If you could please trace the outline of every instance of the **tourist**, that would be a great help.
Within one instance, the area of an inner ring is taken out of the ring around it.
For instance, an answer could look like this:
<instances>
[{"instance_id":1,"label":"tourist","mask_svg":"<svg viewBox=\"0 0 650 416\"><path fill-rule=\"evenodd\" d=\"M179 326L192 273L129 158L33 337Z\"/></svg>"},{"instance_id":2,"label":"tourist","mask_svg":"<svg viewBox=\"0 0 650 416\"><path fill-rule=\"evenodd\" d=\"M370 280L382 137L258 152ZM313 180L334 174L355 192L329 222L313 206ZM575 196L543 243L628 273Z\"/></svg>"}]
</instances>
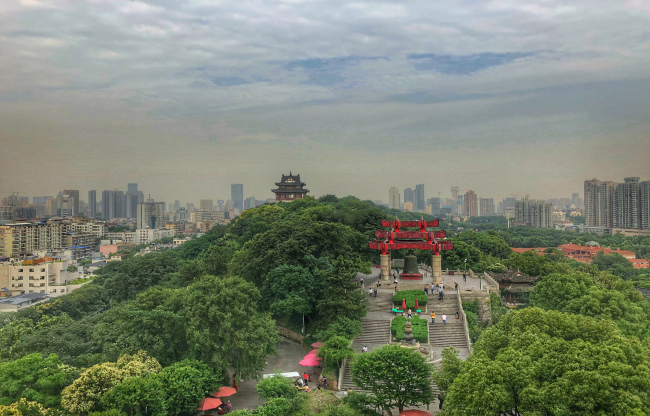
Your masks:
<instances>
[{"instance_id":1,"label":"tourist","mask_svg":"<svg viewBox=\"0 0 650 416\"><path fill-rule=\"evenodd\" d=\"M374 290L374 298L378 297L377 296L377 294L378 292L376 288Z\"/></svg>"},{"instance_id":2,"label":"tourist","mask_svg":"<svg viewBox=\"0 0 650 416\"><path fill-rule=\"evenodd\" d=\"M457 310L455 317L456 323L458 323L460 318L459 310L458 312Z\"/></svg>"},{"instance_id":3,"label":"tourist","mask_svg":"<svg viewBox=\"0 0 650 416\"><path fill-rule=\"evenodd\" d=\"M466 273L463 273L463 281L466 282Z\"/></svg>"},{"instance_id":4,"label":"tourist","mask_svg":"<svg viewBox=\"0 0 650 416\"><path fill-rule=\"evenodd\" d=\"M218 413L216 414L220 415L224 415L225 414L224 411L223 406L219 406L221 407L218 407Z\"/></svg>"},{"instance_id":5,"label":"tourist","mask_svg":"<svg viewBox=\"0 0 650 416\"><path fill-rule=\"evenodd\" d=\"M431 322L434 323L435 323L435 319L436 317L435 312L431 312Z\"/></svg>"},{"instance_id":6,"label":"tourist","mask_svg":"<svg viewBox=\"0 0 650 416\"><path fill-rule=\"evenodd\" d=\"M441 290L438 291L439 299L440 300L442 301L443 300L442 295L443 297L443 294Z\"/></svg>"},{"instance_id":7,"label":"tourist","mask_svg":"<svg viewBox=\"0 0 650 416\"><path fill-rule=\"evenodd\" d=\"M440 300L443 301L444 301L444 293L442 289L440 291Z\"/></svg>"},{"instance_id":8,"label":"tourist","mask_svg":"<svg viewBox=\"0 0 650 416\"><path fill-rule=\"evenodd\" d=\"M229 412L232 410L232 404L229 400L226 405L226 409L228 413Z\"/></svg>"},{"instance_id":9,"label":"tourist","mask_svg":"<svg viewBox=\"0 0 650 416\"><path fill-rule=\"evenodd\" d=\"M362 275L360 278L360 285L362 288L364 284L364 280Z\"/></svg>"},{"instance_id":10,"label":"tourist","mask_svg":"<svg viewBox=\"0 0 650 416\"><path fill-rule=\"evenodd\" d=\"M326 377L323 377L323 386L324 390L327 390L327 381Z\"/></svg>"},{"instance_id":11,"label":"tourist","mask_svg":"<svg viewBox=\"0 0 650 416\"><path fill-rule=\"evenodd\" d=\"M458 288L459 286L457 282L454 282L456 292L457 290L458 292Z\"/></svg>"},{"instance_id":12,"label":"tourist","mask_svg":"<svg viewBox=\"0 0 650 416\"><path fill-rule=\"evenodd\" d=\"M362 353L367 353L368 351L368 350L367 346L363 345L365 346L362 348Z\"/></svg>"},{"instance_id":13,"label":"tourist","mask_svg":"<svg viewBox=\"0 0 650 416\"><path fill-rule=\"evenodd\" d=\"M395 293L399 292L398 291L397 284L395 287Z\"/></svg>"},{"instance_id":14,"label":"tourist","mask_svg":"<svg viewBox=\"0 0 650 416\"><path fill-rule=\"evenodd\" d=\"M428 295L429 291L428 285L425 284L424 290L426 295Z\"/></svg>"},{"instance_id":15,"label":"tourist","mask_svg":"<svg viewBox=\"0 0 650 416\"><path fill-rule=\"evenodd\" d=\"M409 307L407 314L407 318L412 318L412 311Z\"/></svg>"},{"instance_id":16,"label":"tourist","mask_svg":"<svg viewBox=\"0 0 650 416\"><path fill-rule=\"evenodd\" d=\"M305 385L308 385L309 377L308 373L306 372L304 372L303 376Z\"/></svg>"},{"instance_id":17,"label":"tourist","mask_svg":"<svg viewBox=\"0 0 650 416\"><path fill-rule=\"evenodd\" d=\"M371 288L370 287L368 294L369 292L369 296L372 297L373 293L373 289Z\"/></svg>"},{"instance_id":18,"label":"tourist","mask_svg":"<svg viewBox=\"0 0 650 416\"><path fill-rule=\"evenodd\" d=\"M396 277L394 277L394 284L397 285L398 281Z\"/></svg>"},{"instance_id":19,"label":"tourist","mask_svg":"<svg viewBox=\"0 0 650 416\"><path fill-rule=\"evenodd\" d=\"M443 314L442 317L443 326L446 326L446 321L447 317L446 314Z\"/></svg>"}]
</instances>

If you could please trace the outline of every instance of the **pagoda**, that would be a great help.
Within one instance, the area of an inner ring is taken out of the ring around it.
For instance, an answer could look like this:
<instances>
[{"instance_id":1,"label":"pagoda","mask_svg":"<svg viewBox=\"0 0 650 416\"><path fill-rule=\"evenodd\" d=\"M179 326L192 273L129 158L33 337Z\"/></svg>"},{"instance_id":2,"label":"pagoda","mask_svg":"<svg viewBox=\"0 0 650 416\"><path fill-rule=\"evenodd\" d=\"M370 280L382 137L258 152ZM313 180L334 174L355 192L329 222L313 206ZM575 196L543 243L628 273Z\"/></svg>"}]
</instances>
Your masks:
<instances>
[{"instance_id":1,"label":"pagoda","mask_svg":"<svg viewBox=\"0 0 650 416\"><path fill-rule=\"evenodd\" d=\"M297 199L302 199L310 190L305 189L306 183L300 181L300 174L294 175L290 172L289 175L282 175L280 182L274 183L278 188L271 190L276 196L276 201L291 201Z\"/></svg>"}]
</instances>

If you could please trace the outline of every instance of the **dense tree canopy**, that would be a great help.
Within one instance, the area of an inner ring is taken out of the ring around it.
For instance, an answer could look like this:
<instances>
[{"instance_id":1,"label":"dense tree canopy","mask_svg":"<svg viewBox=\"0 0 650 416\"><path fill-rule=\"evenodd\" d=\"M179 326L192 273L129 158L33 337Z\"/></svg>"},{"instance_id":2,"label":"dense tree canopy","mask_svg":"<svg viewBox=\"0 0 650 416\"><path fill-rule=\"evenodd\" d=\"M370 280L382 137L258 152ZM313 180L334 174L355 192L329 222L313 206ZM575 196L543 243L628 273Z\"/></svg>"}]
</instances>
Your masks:
<instances>
[{"instance_id":1,"label":"dense tree canopy","mask_svg":"<svg viewBox=\"0 0 650 416\"><path fill-rule=\"evenodd\" d=\"M647 393L650 383L650 373L647 348L635 337L625 337L611 321L598 321L592 318L535 308L529 308L505 316L498 324L485 330L475 345L474 350L449 388L444 406L449 415L503 414L508 415L531 414L573 414L614 415L644 414L650 411L650 398Z\"/></svg>"}]
</instances>

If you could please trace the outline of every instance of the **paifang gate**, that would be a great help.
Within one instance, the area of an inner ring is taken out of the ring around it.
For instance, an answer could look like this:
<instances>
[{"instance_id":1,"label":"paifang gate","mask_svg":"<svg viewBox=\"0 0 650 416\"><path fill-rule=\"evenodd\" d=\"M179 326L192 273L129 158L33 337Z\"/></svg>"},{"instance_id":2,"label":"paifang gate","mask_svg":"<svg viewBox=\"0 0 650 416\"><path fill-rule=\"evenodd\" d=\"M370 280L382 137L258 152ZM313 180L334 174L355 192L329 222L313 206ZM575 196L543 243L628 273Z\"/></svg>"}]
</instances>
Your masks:
<instances>
[{"instance_id":1,"label":"paifang gate","mask_svg":"<svg viewBox=\"0 0 650 416\"><path fill-rule=\"evenodd\" d=\"M389 281L391 272L390 250L405 249L415 249L432 251L432 272L433 282L436 284L442 281L442 274L440 250L453 250L453 243L446 239L446 231L442 230L435 230L431 231L428 229L438 227L439 223L438 219L431 221L401 221L397 219L393 221L387 220L382 220L381 226L389 230L379 230L375 231L375 239L369 242L369 249L376 249L381 251L381 277L382 281ZM418 230L403 230L403 228L416 229Z\"/></svg>"}]
</instances>

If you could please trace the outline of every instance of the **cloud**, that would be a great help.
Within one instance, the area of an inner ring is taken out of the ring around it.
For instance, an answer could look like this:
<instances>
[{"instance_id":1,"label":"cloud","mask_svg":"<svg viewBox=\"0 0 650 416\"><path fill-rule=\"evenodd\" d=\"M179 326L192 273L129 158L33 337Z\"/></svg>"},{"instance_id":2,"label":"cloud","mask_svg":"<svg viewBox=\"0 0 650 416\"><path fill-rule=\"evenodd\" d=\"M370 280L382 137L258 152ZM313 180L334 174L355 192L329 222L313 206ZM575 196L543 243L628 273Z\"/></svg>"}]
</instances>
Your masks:
<instances>
[{"instance_id":1,"label":"cloud","mask_svg":"<svg viewBox=\"0 0 650 416\"><path fill-rule=\"evenodd\" d=\"M261 149L286 163L259 160L276 169L304 160L304 168L331 161L337 152L346 152L345 162L358 158L359 176L381 172L374 157L386 158L397 149L413 152L437 148L428 156L460 157L464 146L495 156L509 143L517 143L525 149L548 149L544 139L560 147L563 140L577 149L605 133L624 146L639 136L633 128L647 122L650 45L650 10L646 1L630 0L621 2L502 0L476 2L463 0L423 1L276 0L272 2L187 0L127 1L22 0L17 2L0 2L0 141L18 146L26 138L45 153L64 143L90 157L99 149L112 148L118 134L131 138L119 146L124 153L135 145L137 157L147 157L143 149L157 149L156 160L173 163L186 151L189 166L197 154L230 152L231 157L219 158L219 172L226 174L243 166L237 155L253 156L247 146ZM33 184L37 174L11 179ZM170 132L185 140L185 146L177 146ZM579 178L585 166L574 168L573 176ZM21 167L9 161L9 172ZM620 154L610 164L624 163ZM136 172L124 165L119 166L127 172ZM208 161L202 174L209 175Z\"/></svg>"}]
</instances>

